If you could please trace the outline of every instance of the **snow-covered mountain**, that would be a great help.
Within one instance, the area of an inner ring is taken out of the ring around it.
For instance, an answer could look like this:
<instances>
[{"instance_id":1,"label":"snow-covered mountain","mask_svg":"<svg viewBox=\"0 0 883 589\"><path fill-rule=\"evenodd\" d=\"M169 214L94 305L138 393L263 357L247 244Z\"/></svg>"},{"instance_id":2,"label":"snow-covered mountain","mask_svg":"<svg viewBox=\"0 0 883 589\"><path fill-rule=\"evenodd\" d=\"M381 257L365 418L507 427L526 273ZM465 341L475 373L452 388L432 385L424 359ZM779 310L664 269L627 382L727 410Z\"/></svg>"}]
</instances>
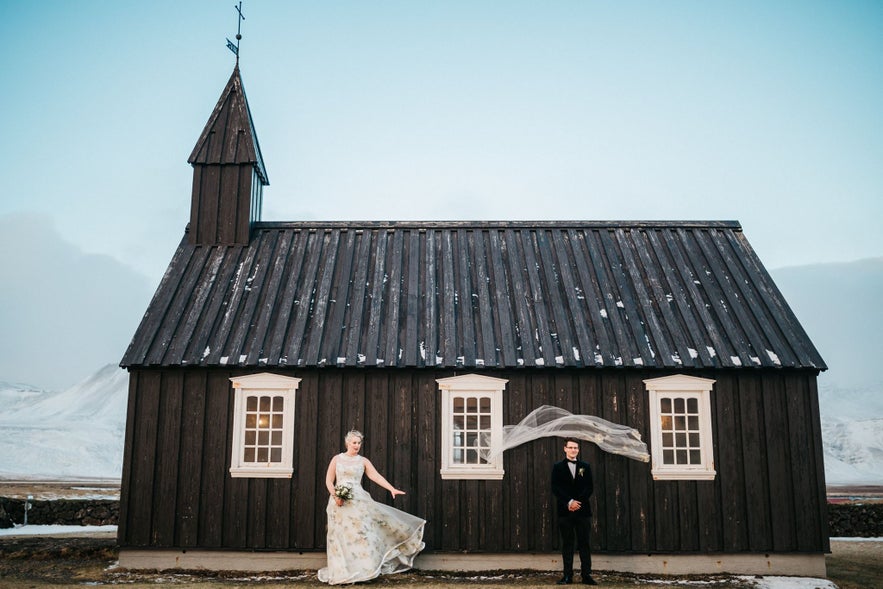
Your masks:
<instances>
[{"instance_id":1,"label":"snow-covered mountain","mask_svg":"<svg viewBox=\"0 0 883 589\"><path fill-rule=\"evenodd\" d=\"M833 386L826 386L823 382L819 392L827 484L841 485L850 484L868 484L883 485L883 392L883 384L857 389L844 390Z\"/></svg>"},{"instance_id":2,"label":"snow-covered mountain","mask_svg":"<svg viewBox=\"0 0 883 589\"><path fill-rule=\"evenodd\" d=\"M820 407L827 480L829 484L883 484L883 375L880 371L880 335L883 329L883 258L874 258L846 263L835 263L783 268L770 272L829 367L819 378Z\"/></svg>"},{"instance_id":3,"label":"snow-covered mountain","mask_svg":"<svg viewBox=\"0 0 883 589\"><path fill-rule=\"evenodd\" d=\"M127 393L128 373L114 365L107 365L82 382L62 392L42 391L23 384L0 383L0 479L119 479L121 475Z\"/></svg>"}]
</instances>

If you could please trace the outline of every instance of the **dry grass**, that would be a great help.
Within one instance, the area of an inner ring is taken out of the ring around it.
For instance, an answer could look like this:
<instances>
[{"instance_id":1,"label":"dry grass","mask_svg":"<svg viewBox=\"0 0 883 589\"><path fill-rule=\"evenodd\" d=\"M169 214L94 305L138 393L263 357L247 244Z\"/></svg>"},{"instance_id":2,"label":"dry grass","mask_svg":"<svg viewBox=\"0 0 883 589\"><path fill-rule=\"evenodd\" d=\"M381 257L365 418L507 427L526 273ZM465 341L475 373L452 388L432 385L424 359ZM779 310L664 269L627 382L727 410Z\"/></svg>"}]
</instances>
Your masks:
<instances>
[{"instance_id":1,"label":"dry grass","mask_svg":"<svg viewBox=\"0 0 883 589\"><path fill-rule=\"evenodd\" d=\"M883 587L883 541L832 541L832 554L826 558L828 577L842 589L855 589L878 588Z\"/></svg>"}]
</instances>

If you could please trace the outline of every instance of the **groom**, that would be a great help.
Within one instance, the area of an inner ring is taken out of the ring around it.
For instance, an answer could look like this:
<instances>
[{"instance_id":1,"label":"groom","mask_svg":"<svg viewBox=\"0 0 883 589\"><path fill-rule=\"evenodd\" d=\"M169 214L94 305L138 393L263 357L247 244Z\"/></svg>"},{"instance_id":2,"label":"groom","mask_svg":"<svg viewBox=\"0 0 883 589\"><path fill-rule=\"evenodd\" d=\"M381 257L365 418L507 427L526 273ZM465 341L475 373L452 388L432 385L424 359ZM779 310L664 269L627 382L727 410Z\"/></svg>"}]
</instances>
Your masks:
<instances>
[{"instance_id":1,"label":"groom","mask_svg":"<svg viewBox=\"0 0 883 589\"><path fill-rule=\"evenodd\" d=\"M581 571L581 579L583 584L593 585L597 584L591 576L591 559L589 542L591 523L589 499L593 491L592 473L589 464L577 459L580 450L578 441L569 437L564 444L565 459L554 464L551 476L551 485L557 507L559 530L561 535L564 576L557 584L571 584L573 580L574 537L576 538L580 555Z\"/></svg>"}]
</instances>

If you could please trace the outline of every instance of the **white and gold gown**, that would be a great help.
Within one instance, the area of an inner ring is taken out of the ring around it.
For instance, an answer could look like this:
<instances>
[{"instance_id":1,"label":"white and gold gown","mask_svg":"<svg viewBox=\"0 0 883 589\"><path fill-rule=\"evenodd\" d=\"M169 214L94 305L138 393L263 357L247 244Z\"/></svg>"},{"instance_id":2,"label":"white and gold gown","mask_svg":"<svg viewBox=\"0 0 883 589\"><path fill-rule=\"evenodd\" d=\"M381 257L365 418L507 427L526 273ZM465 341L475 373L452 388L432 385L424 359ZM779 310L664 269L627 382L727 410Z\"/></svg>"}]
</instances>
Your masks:
<instances>
[{"instance_id":1,"label":"white and gold gown","mask_svg":"<svg viewBox=\"0 0 883 589\"><path fill-rule=\"evenodd\" d=\"M422 540L425 520L382 503L375 502L361 484L364 472L364 460L361 455L349 456L344 453L337 456L335 485L352 485L352 497L339 507L333 498L329 498L327 509L327 566L318 571L318 580L331 584L353 583L373 579L380 575L406 571L412 568L414 559L425 546Z\"/></svg>"}]
</instances>

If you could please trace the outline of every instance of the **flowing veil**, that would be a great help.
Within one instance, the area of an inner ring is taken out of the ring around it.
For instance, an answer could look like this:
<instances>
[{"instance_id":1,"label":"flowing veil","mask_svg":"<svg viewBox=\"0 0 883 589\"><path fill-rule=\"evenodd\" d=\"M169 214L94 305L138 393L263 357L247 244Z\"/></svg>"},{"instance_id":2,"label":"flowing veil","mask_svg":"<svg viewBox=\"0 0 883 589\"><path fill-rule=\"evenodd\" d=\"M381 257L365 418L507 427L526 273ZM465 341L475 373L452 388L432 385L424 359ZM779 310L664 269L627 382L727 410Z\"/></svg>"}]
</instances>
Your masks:
<instances>
[{"instance_id":1,"label":"flowing veil","mask_svg":"<svg viewBox=\"0 0 883 589\"><path fill-rule=\"evenodd\" d=\"M650 456L639 432L627 426L616 424L595 416L587 415L576 415L558 407L543 405L533 411L517 424L504 426L501 445L490 449L486 458L491 459L516 446L544 437L571 437L594 443L604 451L621 455L644 462L649 462Z\"/></svg>"}]
</instances>

